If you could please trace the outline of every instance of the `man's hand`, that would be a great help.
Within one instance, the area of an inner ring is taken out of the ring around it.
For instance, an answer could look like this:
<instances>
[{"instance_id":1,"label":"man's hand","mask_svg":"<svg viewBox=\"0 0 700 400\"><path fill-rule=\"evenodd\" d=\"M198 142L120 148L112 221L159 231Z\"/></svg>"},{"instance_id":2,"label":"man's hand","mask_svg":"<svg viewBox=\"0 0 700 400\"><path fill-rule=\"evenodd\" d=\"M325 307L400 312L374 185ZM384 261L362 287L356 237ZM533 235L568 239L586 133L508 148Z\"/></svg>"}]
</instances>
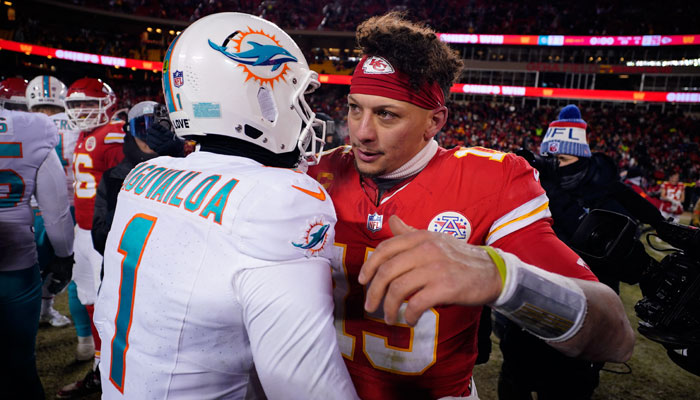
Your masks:
<instances>
[{"instance_id":1,"label":"man's hand","mask_svg":"<svg viewBox=\"0 0 700 400\"><path fill-rule=\"evenodd\" d=\"M171 131L161 124L155 124L147 129L146 144L159 155L163 156L184 157L184 141L179 138Z\"/></svg>"},{"instance_id":2,"label":"man's hand","mask_svg":"<svg viewBox=\"0 0 700 400\"><path fill-rule=\"evenodd\" d=\"M52 294L56 295L63 291L70 281L72 277L72 270L74 262L74 258L72 254L70 256L62 257L55 256L51 263L46 268L42 277L44 280L48 280L49 282L47 289Z\"/></svg>"},{"instance_id":3,"label":"man's hand","mask_svg":"<svg viewBox=\"0 0 700 400\"><path fill-rule=\"evenodd\" d=\"M543 180L551 180L556 179L556 172L558 168L559 162L556 157L550 156L545 157L537 155L526 149L520 148L514 153L517 155L524 158L531 166L539 171L540 175Z\"/></svg>"},{"instance_id":4,"label":"man's hand","mask_svg":"<svg viewBox=\"0 0 700 400\"><path fill-rule=\"evenodd\" d=\"M404 317L409 325L415 325L422 314L431 307L444 304L458 304L468 306L476 306L491 303L497 299L501 291L501 278L495 265L485 250L447 234L419 230L406 225L398 216L394 215L389 218L389 224L394 237L382 242L363 265L358 279L361 284L370 284L366 294L365 309L369 312L375 311L384 297L384 310L385 320L389 325L397 322L399 309L405 299L409 299Z\"/></svg>"}]
</instances>

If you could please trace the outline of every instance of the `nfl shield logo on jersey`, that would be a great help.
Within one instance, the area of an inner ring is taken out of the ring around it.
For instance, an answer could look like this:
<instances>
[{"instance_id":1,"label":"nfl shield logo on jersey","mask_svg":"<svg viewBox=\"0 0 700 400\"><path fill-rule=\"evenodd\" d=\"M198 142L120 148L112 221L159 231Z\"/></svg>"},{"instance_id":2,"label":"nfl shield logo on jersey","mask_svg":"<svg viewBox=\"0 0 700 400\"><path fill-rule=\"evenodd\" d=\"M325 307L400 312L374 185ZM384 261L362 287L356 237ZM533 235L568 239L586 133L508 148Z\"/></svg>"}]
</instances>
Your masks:
<instances>
[{"instance_id":1,"label":"nfl shield logo on jersey","mask_svg":"<svg viewBox=\"0 0 700 400\"><path fill-rule=\"evenodd\" d=\"M173 72L173 82L174 86L179 88L179 87L183 86L184 82L184 79L183 72L177 70Z\"/></svg>"},{"instance_id":2,"label":"nfl shield logo on jersey","mask_svg":"<svg viewBox=\"0 0 700 400\"><path fill-rule=\"evenodd\" d=\"M376 213L368 215L367 225L367 229L372 232L376 232L382 230L383 215L380 215L375 212Z\"/></svg>"}]
</instances>

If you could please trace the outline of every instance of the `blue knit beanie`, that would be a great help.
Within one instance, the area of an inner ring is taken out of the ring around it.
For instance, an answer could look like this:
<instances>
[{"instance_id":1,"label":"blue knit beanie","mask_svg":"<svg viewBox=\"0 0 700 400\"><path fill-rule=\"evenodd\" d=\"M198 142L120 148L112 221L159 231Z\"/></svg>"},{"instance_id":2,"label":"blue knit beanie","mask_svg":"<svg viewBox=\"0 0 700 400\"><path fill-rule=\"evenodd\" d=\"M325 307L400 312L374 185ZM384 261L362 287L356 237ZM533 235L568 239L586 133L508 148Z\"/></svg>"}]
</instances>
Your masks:
<instances>
[{"instance_id":1,"label":"blue knit beanie","mask_svg":"<svg viewBox=\"0 0 700 400\"><path fill-rule=\"evenodd\" d=\"M591 151L587 142L586 133L587 123L582 119L580 110L574 105L568 105L560 111L558 119L550 124L541 144L540 151L541 155L549 154L553 155L564 154L580 157L591 157Z\"/></svg>"}]
</instances>

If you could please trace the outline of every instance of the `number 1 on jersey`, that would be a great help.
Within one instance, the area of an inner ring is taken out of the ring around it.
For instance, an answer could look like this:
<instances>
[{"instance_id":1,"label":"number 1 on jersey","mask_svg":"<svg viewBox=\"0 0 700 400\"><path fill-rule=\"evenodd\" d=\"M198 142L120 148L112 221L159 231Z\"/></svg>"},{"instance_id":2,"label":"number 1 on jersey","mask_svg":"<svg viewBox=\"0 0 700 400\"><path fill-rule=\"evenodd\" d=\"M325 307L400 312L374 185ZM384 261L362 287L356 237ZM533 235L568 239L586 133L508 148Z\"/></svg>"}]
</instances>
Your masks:
<instances>
[{"instance_id":1,"label":"number 1 on jersey","mask_svg":"<svg viewBox=\"0 0 700 400\"><path fill-rule=\"evenodd\" d=\"M135 289L139 265L149 237L158 218L144 214L137 214L127 223L118 246L118 250L123 256L118 305L117 313L115 319L115 333L111 343L111 351L110 380L119 391L123 393L125 372L125 359L128 348L128 339L131 323L135 297Z\"/></svg>"}]
</instances>

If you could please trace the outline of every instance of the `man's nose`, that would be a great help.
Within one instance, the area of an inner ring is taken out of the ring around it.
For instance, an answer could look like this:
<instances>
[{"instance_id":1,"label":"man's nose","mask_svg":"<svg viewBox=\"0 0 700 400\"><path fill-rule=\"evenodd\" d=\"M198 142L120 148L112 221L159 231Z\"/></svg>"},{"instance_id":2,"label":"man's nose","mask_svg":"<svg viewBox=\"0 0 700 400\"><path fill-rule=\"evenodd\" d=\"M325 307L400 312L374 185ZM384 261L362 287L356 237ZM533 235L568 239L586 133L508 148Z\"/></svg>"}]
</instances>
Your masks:
<instances>
[{"instance_id":1,"label":"man's nose","mask_svg":"<svg viewBox=\"0 0 700 400\"><path fill-rule=\"evenodd\" d=\"M376 127L371 112L364 112L359 119L355 122L353 131L354 129L353 135L358 141L363 142L373 141L377 139L376 131Z\"/></svg>"}]
</instances>

